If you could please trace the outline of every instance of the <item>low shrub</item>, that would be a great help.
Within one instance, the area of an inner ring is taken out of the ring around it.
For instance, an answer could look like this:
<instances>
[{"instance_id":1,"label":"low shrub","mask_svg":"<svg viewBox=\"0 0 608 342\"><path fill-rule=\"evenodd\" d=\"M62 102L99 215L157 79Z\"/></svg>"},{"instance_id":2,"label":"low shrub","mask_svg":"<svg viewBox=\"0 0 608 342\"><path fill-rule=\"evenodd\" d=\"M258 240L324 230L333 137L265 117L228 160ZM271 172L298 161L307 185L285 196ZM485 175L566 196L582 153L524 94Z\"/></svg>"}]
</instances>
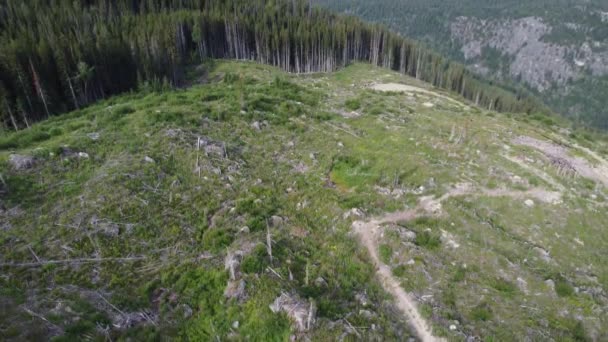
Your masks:
<instances>
[{"instance_id":1,"label":"low shrub","mask_svg":"<svg viewBox=\"0 0 608 342\"><path fill-rule=\"evenodd\" d=\"M350 99L346 101L344 105L346 109L351 111L355 111L361 108L361 102L357 99Z\"/></svg>"},{"instance_id":2,"label":"low shrub","mask_svg":"<svg viewBox=\"0 0 608 342\"><path fill-rule=\"evenodd\" d=\"M422 232L417 234L414 243L418 246L423 247L429 249L435 249L441 246L441 241L440 236L429 231L426 230Z\"/></svg>"}]
</instances>

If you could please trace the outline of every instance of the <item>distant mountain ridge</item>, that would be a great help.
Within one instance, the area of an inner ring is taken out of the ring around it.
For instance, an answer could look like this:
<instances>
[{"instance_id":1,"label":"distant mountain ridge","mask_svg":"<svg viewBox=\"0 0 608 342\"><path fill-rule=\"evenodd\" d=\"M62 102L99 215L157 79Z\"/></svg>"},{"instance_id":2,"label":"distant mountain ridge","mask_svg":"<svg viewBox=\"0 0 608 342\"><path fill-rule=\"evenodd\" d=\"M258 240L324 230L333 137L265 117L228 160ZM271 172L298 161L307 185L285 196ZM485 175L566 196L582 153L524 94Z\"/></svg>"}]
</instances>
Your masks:
<instances>
[{"instance_id":1,"label":"distant mountain ridge","mask_svg":"<svg viewBox=\"0 0 608 342\"><path fill-rule=\"evenodd\" d=\"M604 129L608 128L608 119L607 101L602 94L608 87L608 3L600 1L506 1L498 3L487 1L416 1L383 0L371 2L356 0L339 1L331 0L320 0L317 2L336 10L358 15L365 19L381 22L402 33L425 42L434 48L464 63L472 70L484 76L518 84L524 84L539 95L555 110L579 121Z\"/></svg>"}]
</instances>

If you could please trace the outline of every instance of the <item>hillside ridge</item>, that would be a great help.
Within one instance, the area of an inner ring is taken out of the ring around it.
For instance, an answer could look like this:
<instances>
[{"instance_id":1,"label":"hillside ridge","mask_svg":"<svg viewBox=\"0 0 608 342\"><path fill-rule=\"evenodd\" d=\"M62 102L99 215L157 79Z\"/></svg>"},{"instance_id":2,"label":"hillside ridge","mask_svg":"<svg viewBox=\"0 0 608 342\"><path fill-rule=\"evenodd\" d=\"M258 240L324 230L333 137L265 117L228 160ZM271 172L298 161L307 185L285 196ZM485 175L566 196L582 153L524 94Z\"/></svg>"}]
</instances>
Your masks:
<instances>
[{"instance_id":1,"label":"hillside ridge","mask_svg":"<svg viewBox=\"0 0 608 342\"><path fill-rule=\"evenodd\" d=\"M548 117L494 112L414 78L367 64L353 64L336 72L295 75L258 63L220 60L187 69L191 88L129 93L34 124L31 128L0 137L0 306L0 337L5 340L110 338L212 340L305 340L436 338L450 340L484 339L515 340L528 339L605 340L608 265L601 251L607 241L606 222L608 139L602 135L588 136Z\"/></svg>"},{"instance_id":2,"label":"hillside ridge","mask_svg":"<svg viewBox=\"0 0 608 342\"><path fill-rule=\"evenodd\" d=\"M47 1L34 0L24 7L20 1L10 0L0 6L0 14L5 25L0 27L0 41L6 47L0 55L0 118L4 128L17 130L39 120L67 111L81 108L112 95L139 89L159 89L182 85L187 76L185 72L188 65L196 65L207 59L226 59L249 60L279 67L289 72L304 73L334 71L353 62L362 61L392 69L457 93L490 110L533 113L549 111L539 101L523 90L512 91L483 80L467 71L464 67L447 59L417 43L392 32L383 26L368 24L354 17L337 15L309 5L307 1L184 0L134 2L125 0L109 2L104 0L77 3L66 1L51 5Z\"/></svg>"}]
</instances>

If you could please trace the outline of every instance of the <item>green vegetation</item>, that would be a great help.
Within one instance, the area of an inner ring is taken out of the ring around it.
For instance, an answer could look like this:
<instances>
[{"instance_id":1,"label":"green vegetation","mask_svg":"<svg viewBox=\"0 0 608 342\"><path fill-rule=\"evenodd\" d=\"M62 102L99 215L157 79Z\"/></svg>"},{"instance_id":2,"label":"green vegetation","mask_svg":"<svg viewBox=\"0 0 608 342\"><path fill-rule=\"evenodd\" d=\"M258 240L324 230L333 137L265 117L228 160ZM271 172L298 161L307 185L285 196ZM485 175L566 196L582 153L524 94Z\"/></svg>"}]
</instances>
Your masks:
<instances>
[{"instance_id":1,"label":"green vegetation","mask_svg":"<svg viewBox=\"0 0 608 342\"><path fill-rule=\"evenodd\" d=\"M478 18L490 24L494 22L505 22L509 20L534 17L539 18L551 28L540 40L563 47L576 47L590 43L592 52L598 56L606 49L608 30L603 13L608 13L608 2L601 0L591 0L579 5L567 0L536 0L532 1L514 0L497 1L493 0L381 0L374 1L360 0L314 0L317 4L341 12L358 15L366 20L383 24L404 35L420 41L452 59L472 66L481 64L490 70L483 75L496 78L500 83L508 83L510 88L519 89L526 87L521 82L521 76L511 75L509 71L514 55L509 56L493 48L489 44L481 46L481 55L466 61L462 48L468 42L456 43L452 34L452 25L460 17ZM535 89L530 89L554 110L585 126L603 130L608 129L608 99L604 94L608 88L607 75L587 69L574 79L540 92ZM578 69L570 59L571 66Z\"/></svg>"},{"instance_id":2,"label":"green vegetation","mask_svg":"<svg viewBox=\"0 0 608 342\"><path fill-rule=\"evenodd\" d=\"M353 111L355 111L361 108L361 104L359 100L357 99L350 99L345 102L345 105L346 109Z\"/></svg>"},{"instance_id":3,"label":"green vegetation","mask_svg":"<svg viewBox=\"0 0 608 342\"><path fill-rule=\"evenodd\" d=\"M389 245L385 244L379 246L380 259L385 263L388 264L390 264L391 259L392 255L393 252L391 247Z\"/></svg>"},{"instance_id":4,"label":"green vegetation","mask_svg":"<svg viewBox=\"0 0 608 342\"><path fill-rule=\"evenodd\" d=\"M514 295L517 289L515 285L509 281L506 280L501 278L497 278L492 281L492 287L493 287L504 295L506 296L510 296Z\"/></svg>"},{"instance_id":5,"label":"green vegetation","mask_svg":"<svg viewBox=\"0 0 608 342\"><path fill-rule=\"evenodd\" d=\"M561 277L559 277L555 283L555 290L558 295L562 297L568 297L573 295L574 294L574 290L572 286L565 280Z\"/></svg>"},{"instance_id":6,"label":"green vegetation","mask_svg":"<svg viewBox=\"0 0 608 342\"><path fill-rule=\"evenodd\" d=\"M430 232L426 230L422 232L417 234L415 241L416 245L427 248L431 249L435 249L439 247L441 244L441 240L439 236Z\"/></svg>"},{"instance_id":7,"label":"green vegetation","mask_svg":"<svg viewBox=\"0 0 608 342\"><path fill-rule=\"evenodd\" d=\"M476 320L477 321L487 321L491 319L492 317L492 312L490 306L486 303L481 303L472 309L471 313L472 319Z\"/></svg>"},{"instance_id":8,"label":"green vegetation","mask_svg":"<svg viewBox=\"0 0 608 342\"><path fill-rule=\"evenodd\" d=\"M112 95L136 90L157 91L190 84L188 66L213 58L251 60L279 67L287 71L301 73L333 71L357 61L390 68L428 82L438 87L455 91L485 107L501 111L531 112L546 109L529 95L515 94L473 76L461 65L453 63L437 54L380 26L367 24L353 17L339 16L318 8L311 8L308 1L226 0L154 0L141 2L99 0L80 2L66 0L50 3L44 0L31 0L26 7L18 0L8 0L0 5L0 43L4 47L0 59L0 124L6 131L29 127L30 123L67 111L81 108ZM267 108L269 99L259 94L246 103L239 99L242 109ZM224 80L241 89L248 80L241 80L238 74L230 72ZM115 111L115 115L126 115L133 109L128 105ZM283 111L293 109L294 104L284 103ZM227 114L221 110L213 114L222 119ZM197 81L204 81L206 76L203 72ZM289 88L276 88L290 93Z\"/></svg>"},{"instance_id":9,"label":"green vegetation","mask_svg":"<svg viewBox=\"0 0 608 342\"><path fill-rule=\"evenodd\" d=\"M456 340L464 335L497 340L587 339L606 334L606 316L596 312L605 302L602 292L608 285L608 260L601 252L608 233L604 228L607 217L600 199L608 195L598 180L565 176L539 151L513 143L513 137L527 136L563 144L572 154L593 161L583 146L601 154L608 148L605 135L578 130L564 131L564 122L557 119L551 128L525 114L488 112L458 95L448 93L400 73L362 63L352 64L332 74L293 75L263 64L214 60L183 70L192 87L126 93L38 123L0 138L0 305L0 340L90 339L137 340L287 340L293 335L314 340L407 340L412 332L375 276L376 268L352 232L352 221L367 221L400 211L407 213L381 225L372 242L398 283L418 301L421 313L435 328L432 332ZM300 332L290 310L272 311L269 307L283 294L314 313L310 329ZM401 83L418 90L414 93L370 91L368 84ZM534 191L561 192L561 203L543 202ZM31 165L15 169L15 155L34 158ZM358 117L346 111L348 99L359 101ZM531 208L523 203L528 197L535 201Z\"/></svg>"}]
</instances>

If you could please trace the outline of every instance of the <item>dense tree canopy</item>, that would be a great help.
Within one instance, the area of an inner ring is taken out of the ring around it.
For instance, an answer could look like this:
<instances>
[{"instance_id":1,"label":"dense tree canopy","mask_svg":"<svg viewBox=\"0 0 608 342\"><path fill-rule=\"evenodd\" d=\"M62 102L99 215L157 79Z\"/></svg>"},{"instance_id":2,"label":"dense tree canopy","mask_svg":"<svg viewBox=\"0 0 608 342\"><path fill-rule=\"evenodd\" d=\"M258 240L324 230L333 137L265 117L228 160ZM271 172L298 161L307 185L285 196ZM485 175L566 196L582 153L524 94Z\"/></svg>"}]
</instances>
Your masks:
<instances>
[{"instance_id":1,"label":"dense tree canopy","mask_svg":"<svg viewBox=\"0 0 608 342\"><path fill-rule=\"evenodd\" d=\"M46 0L5 0L0 6L0 117L4 126L16 129L28 126L30 122L83 106L108 96L133 89L145 83L168 83L178 86L184 79L184 66L209 58L225 58L257 61L297 73L332 71L353 61L363 61L400 71L443 88L451 90L491 110L528 112L545 109L537 101L523 94L516 94L478 79L460 65L447 60L418 44L390 31L383 26L367 24L353 17L342 16L311 6L306 0L89 0L83 1L61 0L50 2Z\"/></svg>"}]
</instances>

